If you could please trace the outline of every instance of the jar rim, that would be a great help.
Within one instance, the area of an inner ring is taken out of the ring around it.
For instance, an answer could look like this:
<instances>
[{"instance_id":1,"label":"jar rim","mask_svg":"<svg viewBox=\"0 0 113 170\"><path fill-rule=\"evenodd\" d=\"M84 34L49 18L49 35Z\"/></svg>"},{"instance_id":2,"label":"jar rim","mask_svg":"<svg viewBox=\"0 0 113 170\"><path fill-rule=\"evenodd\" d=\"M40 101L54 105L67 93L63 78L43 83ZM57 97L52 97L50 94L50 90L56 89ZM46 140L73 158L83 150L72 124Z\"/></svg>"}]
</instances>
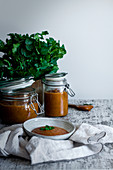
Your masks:
<instances>
[{"instance_id":1,"label":"jar rim","mask_svg":"<svg viewBox=\"0 0 113 170\"><path fill-rule=\"evenodd\" d=\"M0 81L0 91L3 92L8 92L6 93L10 92L9 93L12 91L23 89L31 86L35 81L34 82L33 77L25 77L25 78L10 80Z\"/></svg>"},{"instance_id":2,"label":"jar rim","mask_svg":"<svg viewBox=\"0 0 113 170\"><path fill-rule=\"evenodd\" d=\"M47 74L45 76L45 80L55 81L59 81L63 80L68 73L64 72L58 72L60 73Z\"/></svg>"}]
</instances>

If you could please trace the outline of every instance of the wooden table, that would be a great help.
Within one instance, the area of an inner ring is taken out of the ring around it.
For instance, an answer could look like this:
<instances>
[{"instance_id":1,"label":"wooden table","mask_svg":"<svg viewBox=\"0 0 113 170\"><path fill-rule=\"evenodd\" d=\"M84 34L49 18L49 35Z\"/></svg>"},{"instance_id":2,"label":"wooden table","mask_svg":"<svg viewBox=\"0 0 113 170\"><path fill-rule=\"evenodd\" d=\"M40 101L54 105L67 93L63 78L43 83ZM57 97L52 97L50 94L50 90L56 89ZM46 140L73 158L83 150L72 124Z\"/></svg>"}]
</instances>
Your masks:
<instances>
[{"instance_id":1,"label":"wooden table","mask_svg":"<svg viewBox=\"0 0 113 170\"><path fill-rule=\"evenodd\" d=\"M21 158L14 157L12 156L8 158L0 157L0 170L14 170L12 169L19 170L23 169L30 170L28 169L35 170L58 170L65 169L63 170L88 169L113 169L113 144L105 144L103 150L98 154L88 157L78 159L69 161L65 161L53 162L39 164L31 166L29 161ZM93 104L94 108L90 111L89 112L83 111L79 111L75 109L71 108L69 108L69 112L68 115L59 119L66 119L70 121L75 125L77 125L83 123L88 123L93 125L98 124L102 124L107 125L113 127L113 100L74 100L76 99L69 101L72 103L78 104L89 103ZM0 128L4 127L4 126L1 122L0 124Z\"/></svg>"}]
</instances>

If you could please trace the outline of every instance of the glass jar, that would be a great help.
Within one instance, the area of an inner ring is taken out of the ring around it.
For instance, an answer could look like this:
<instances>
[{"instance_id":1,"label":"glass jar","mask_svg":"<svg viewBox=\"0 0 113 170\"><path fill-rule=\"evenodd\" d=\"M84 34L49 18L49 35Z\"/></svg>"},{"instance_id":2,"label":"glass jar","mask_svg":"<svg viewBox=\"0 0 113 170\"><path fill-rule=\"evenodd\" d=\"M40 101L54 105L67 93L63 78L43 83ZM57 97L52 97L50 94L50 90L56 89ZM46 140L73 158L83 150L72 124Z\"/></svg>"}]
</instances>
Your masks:
<instances>
[{"instance_id":1,"label":"glass jar","mask_svg":"<svg viewBox=\"0 0 113 170\"><path fill-rule=\"evenodd\" d=\"M45 75L45 80L43 81L44 85L44 104L45 116L52 117L66 116L68 113L68 95L69 93L72 97L73 96L75 95L73 91L69 88L69 84L68 84L66 79L65 77L67 73L56 73L54 74L49 74Z\"/></svg>"},{"instance_id":2,"label":"glass jar","mask_svg":"<svg viewBox=\"0 0 113 170\"><path fill-rule=\"evenodd\" d=\"M39 110L41 107L40 103L38 101L38 95L33 88L30 87L34 81L32 78L25 78L27 79L23 79L12 81L7 81L1 82L0 87L0 118L1 118L3 122L10 124L18 123L22 123L27 120L33 118L38 117L36 116L40 114L39 111Z\"/></svg>"}]
</instances>

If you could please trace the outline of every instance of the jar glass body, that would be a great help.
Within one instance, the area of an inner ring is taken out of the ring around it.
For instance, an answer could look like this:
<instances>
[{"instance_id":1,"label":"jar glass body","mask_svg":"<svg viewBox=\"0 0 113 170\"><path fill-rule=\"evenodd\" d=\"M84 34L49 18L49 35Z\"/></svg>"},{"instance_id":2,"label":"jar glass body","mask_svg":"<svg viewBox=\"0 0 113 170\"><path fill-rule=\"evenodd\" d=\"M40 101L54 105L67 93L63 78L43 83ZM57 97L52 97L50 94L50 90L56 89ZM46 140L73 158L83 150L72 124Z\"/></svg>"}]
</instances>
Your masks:
<instances>
[{"instance_id":1,"label":"jar glass body","mask_svg":"<svg viewBox=\"0 0 113 170\"><path fill-rule=\"evenodd\" d=\"M44 104L45 116L49 117L53 117L66 116L68 113L68 95L65 89L65 86L61 85L62 86L58 85L60 86L55 85L51 85L45 84L44 93Z\"/></svg>"},{"instance_id":2,"label":"jar glass body","mask_svg":"<svg viewBox=\"0 0 113 170\"><path fill-rule=\"evenodd\" d=\"M31 89L27 92L23 90L9 93L3 93L5 92L0 93L0 118L1 118L3 122L10 124L18 123L22 123L27 120L33 118L37 117L38 110L37 96L34 91L35 90Z\"/></svg>"}]
</instances>

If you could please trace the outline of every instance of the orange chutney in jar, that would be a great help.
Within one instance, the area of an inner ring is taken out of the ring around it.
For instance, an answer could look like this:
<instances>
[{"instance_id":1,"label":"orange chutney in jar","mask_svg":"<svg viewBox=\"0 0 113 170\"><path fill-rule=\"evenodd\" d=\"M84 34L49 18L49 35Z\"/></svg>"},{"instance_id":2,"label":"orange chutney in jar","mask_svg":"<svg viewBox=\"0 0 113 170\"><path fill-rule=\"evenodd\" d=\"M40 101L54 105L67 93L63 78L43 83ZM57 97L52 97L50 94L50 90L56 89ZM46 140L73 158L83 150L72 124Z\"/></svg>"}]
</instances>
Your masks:
<instances>
[{"instance_id":1,"label":"orange chutney in jar","mask_svg":"<svg viewBox=\"0 0 113 170\"><path fill-rule=\"evenodd\" d=\"M45 107L44 105L45 109L45 116L55 117L59 116L57 117L62 116L66 116L68 113L68 95L66 91L61 92L57 90L52 90L54 91L48 91L44 92L44 99Z\"/></svg>"},{"instance_id":2,"label":"orange chutney in jar","mask_svg":"<svg viewBox=\"0 0 113 170\"><path fill-rule=\"evenodd\" d=\"M68 74L64 72L62 72L60 73L46 74L45 77L44 81L43 79L44 89L44 104L45 112L45 116L57 117L62 116L66 116L68 113L68 93L72 98L75 94L72 89L69 88L69 83L68 85L66 78L64 77Z\"/></svg>"},{"instance_id":3,"label":"orange chutney in jar","mask_svg":"<svg viewBox=\"0 0 113 170\"><path fill-rule=\"evenodd\" d=\"M22 123L27 120L33 118L37 117L37 115L33 109L31 107L29 102L19 101L20 102L16 101L12 102L13 101L1 101L0 104L0 118L1 118L3 122L10 124L17 123ZM38 114L38 105L37 103L33 103L35 108Z\"/></svg>"},{"instance_id":4,"label":"orange chutney in jar","mask_svg":"<svg viewBox=\"0 0 113 170\"><path fill-rule=\"evenodd\" d=\"M21 123L29 119L37 117L37 115L39 112L39 108L38 95L35 90L35 89L31 87L31 86L34 81L31 77L29 77L27 78L18 79L11 81L4 81L0 83L0 117L4 123L10 124Z\"/></svg>"}]
</instances>

